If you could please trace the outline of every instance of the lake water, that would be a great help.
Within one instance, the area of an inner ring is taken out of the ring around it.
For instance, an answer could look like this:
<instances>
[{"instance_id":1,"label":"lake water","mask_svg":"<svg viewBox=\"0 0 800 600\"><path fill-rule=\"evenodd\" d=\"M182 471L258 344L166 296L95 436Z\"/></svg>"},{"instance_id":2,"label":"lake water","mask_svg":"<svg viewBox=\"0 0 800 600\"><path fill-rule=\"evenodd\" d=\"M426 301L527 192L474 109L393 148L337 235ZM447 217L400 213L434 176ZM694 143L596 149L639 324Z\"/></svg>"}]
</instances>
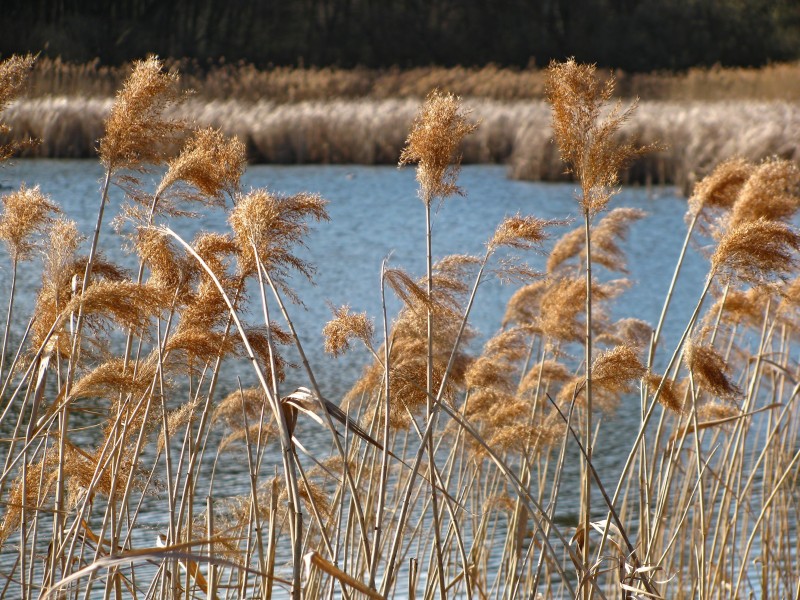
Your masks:
<instances>
[{"instance_id":1,"label":"lake water","mask_svg":"<svg viewBox=\"0 0 800 600\"><path fill-rule=\"evenodd\" d=\"M343 397L368 360L364 352L355 351L335 360L323 353L321 330L330 317L329 305L349 304L354 311L365 311L379 322L381 312L379 278L382 259L390 256L390 264L418 276L424 274L425 254L424 210L418 194L413 168L341 166L251 166L243 178L243 190L262 186L279 193L317 192L329 201L330 222L316 225L301 254L318 266L313 285L297 277L291 284L306 305L289 307L323 392L332 400ZM468 166L463 169L458 181L468 196L449 199L436 213L433 225L433 248L436 259L449 254L482 253L484 244L504 217L518 214L560 219L579 216L574 185L513 181L505 177L505 168L496 166ZM632 288L613 304L612 317L638 317L655 325L686 230L683 218L687 202L669 189L625 188L615 198L610 205L642 208L649 216L633 225L625 246ZM102 169L95 161L16 161L0 170L3 193L24 183L40 186L89 237L96 218ZM675 345L700 290L708 262L691 248L664 333L667 350ZM473 349L499 328L505 305L515 288L490 280L479 290L472 323L481 333ZM123 194L115 188L99 242L107 258L133 269L137 259L121 250L122 243L110 224ZM41 274L39 262L33 261L20 270L15 324L24 326ZM180 219L171 226L189 240L200 230L226 231L225 215L219 211L206 211L194 219ZM604 470L613 472L627 453L631 440L609 435L598 463ZM218 388L221 396L236 388L238 375L245 385L253 381L250 367L243 362L228 369ZM227 494L247 491L245 466L232 463L221 476ZM638 400L632 399L637 410L623 410L607 419L638 424ZM300 372L291 373L283 393L308 383ZM525 257L534 268L544 269L545 256L532 253ZM0 286L0 307L7 303L7 286ZM0 277L8 277L8 261L2 260ZM389 314L395 314L400 305L392 299ZM554 237L567 230L561 227Z\"/></svg>"}]
</instances>

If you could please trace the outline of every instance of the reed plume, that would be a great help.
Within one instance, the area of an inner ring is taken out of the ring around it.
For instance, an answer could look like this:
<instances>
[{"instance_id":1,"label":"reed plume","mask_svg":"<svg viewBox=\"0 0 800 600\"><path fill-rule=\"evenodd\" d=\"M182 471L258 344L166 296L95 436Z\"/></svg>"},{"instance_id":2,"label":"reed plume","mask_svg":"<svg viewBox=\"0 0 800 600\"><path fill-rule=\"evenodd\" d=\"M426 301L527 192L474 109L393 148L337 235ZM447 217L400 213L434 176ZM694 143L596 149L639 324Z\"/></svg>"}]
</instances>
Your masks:
<instances>
[{"instance_id":1,"label":"reed plume","mask_svg":"<svg viewBox=\"0 0 800 600\"><path fill-rule=\"evenodd\" d=\"M99 157L109 173L122 169L136 169L145 164L161 164L166 160L177 135L185 129L183 123L171 121L164 113L180 99L176 87L178 79L177 73L164 73L162 62L154 56L134 63L132 72L117 95L110 113L105 122L105 134L99 143Z\"/></svg>"},{"instance_id":2,"label":"reed plume","mask_svg":"<svg viewBox=\"0 0 800 600\"><path fill-rule=\"evenodd\" d=\"M752 174L742 186L737 199L731 210L729 227L733 228L760 220L788 222L800 207L800 169L795 162L782 159L768 159L753 169Z\"/></svg>"},{"instance_id":3,"label":"reed plume","mask_svg":"<svg viewBox=\"0 0 800 600\"><path fill-rule=\"evenodd\" d=\"M35 247L35 243L32 237L37 234L42 234L48 226L53 223L53 215L61 213L60 208L41 192L39 186L29 188L22 184L19 190L2 196L3 212L0 216L0 238L6 245L12 260L16 262L29 258Z\"/></svg>"},{"instance_id":4,"label":"reed plume","mask_svg":"<svg viewBox=\"0 0 800 600\"><path fill-rule=\"evenodd\" d=\"M334 318L327 323L323 329L325 351L336 357L350 349L350 340L357 339L363 342L367 348L372 348L372 340L374 333L374 325L365 313L351 313L349 306L345 305L337 309L333 309Z\"/></svg>"},{"instance_id":5,"label":"reed plume","mask_svg":"<svg viewBox=\"0 0 800 600\"><path fill-rule=\"evenodd\" d=\"M730 229L720 241L711 259L712 271L721 272L747 283L759 284L768 282L777 278L783 278L792 272L797 262L796 254L800 247L800 234L791 226L779 221L770 221L760 218L755 221L747 221Z\"/></svg>"},{"instance_id":6,"label":"reed plume","mask_svg":"<svg viewBox=\"0 0 800 600\"><path fill-rule=\"evenodd\" d=\"M736 202L743 187L750 177L754 170L753 164L740 157L735 157L722 162L708 175L702 179L695 185L688 202L688 215L697 216L705 209L730 210Z\"/></svg>"},{"instance_id":7,"label":"reed plume","mask_svg":"<svg viewBox=\"0 0 800 600\"><path fill-rule=\"evenodd\" d=\"M36 59L30 55L22 57L16 55L0 62L0 114L4 111L12 100L16 98L21 92ZM18 150L35 144L31 139L26 141L13 141L0 144L0 162L9 158ZM10 132L10 127L4 123L0 121L0 136L4 137Z\"/></svg>"},{"instance_id":8,"label":"reed plume","mask_svg":"<svg viewBox=\"0 0 800 600\"><path fill-rule=\"evenodd\" d=\"M602 110L612 97L614 86L613 77L603 82L596 75L596 67L589 65L581 65L571 59L564 63L552 62L548 69L546 94L553 111L553 136L558 146L562 158L581 185L582 196L578 199L583 212L593 215L604 209L614 192L619 179L619 172L635 158L648 150L633 144L623 144L618 142L615 136L621 127L631 116L636 107L636 102L626 109L618 102L606 116L602 117Z\"/></svg>"},{"instance_id":9,"label":"reed plume","mask_svg":"<svg viewBox=\"0 0 800 600\"><path fill-rule=\"evenodd\" d=\"M687 342L684 352L684 360L686 367L694 378L698 386L717 397L729 399L738 396L741 392L728 376L728 366L725 361L714 348L702 344L697 340L692 339Z\"/></svg>"},{"instance_id":10,"label":"reed plume","mask_svg":"<svg viewBox=\"0 0 800 600\"><path fill-rule=\"evenodd\" d=\"M454 159L454 154L464 137L476 129L476 125L469 122L461 107L460 99L450 94L444 94L434 89L428 96L413 123L404 148L400 156L399 165L417 163L417 177L420 187L420 197L428 207L435 198L443 199L454 194L462 194L461 190L456 184L459 169L460 157Z\"/></svg>"},{"instance_id":11,"label":"reed plume","mask_svg":"<svg viewBox=\"0 0 800 600\"><path fill-rule=\"evenodd\" d=\"M212 128L195 130L185 144L177 157L168 161L168 168L157 188L154 195L163 202L166 192L180 200L224 205L226 194L232 196L238 191L240 179L246 164L245 146L236 138L227 138L220 130Z\"/></svg>"},{"instance_id":12,"label":"reed plume","mask_svg":"<svg viewBox=\"0 0 800 600\"><path fill-rule=\"evenodd\" d=\"M310 279L313 275L313 266L292 253L292 246L303 243L303 238L309 231L308 220L327 221L326 201L317 195L303 193L290 196L275 195L265 190L254 190L239 199L229 217L229 221L239 247L239 268L242 273L254 273L258 263L262 264L276 283L283 283L290 270L294 270Z\"/></svg>"}]
</instances>

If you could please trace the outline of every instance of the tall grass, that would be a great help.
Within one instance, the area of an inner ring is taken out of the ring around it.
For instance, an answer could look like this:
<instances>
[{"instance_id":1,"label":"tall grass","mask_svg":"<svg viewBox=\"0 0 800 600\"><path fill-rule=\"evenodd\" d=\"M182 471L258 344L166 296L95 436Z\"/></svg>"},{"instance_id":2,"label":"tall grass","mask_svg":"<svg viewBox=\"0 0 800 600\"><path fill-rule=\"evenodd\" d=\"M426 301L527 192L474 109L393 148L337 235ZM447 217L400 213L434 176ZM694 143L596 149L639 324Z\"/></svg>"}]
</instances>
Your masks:
<instances>
[{"instance_id":1,"label":"tall grass","mask_svg":"<svg viewBox=\"0 0 800 600\"><path fill-rule=\"evenodd\" d=\"M183 73L179 86L183 90L194 90L199 97L208 100L272 101L278 103L336 99L368 99L424 98L432 88L448 89L461 96L506 101L544 99L547 73L543 68L513 69L491 65L479 68L456 67L450 68L437 67L376 70L372 69L304 68L278 67L259 69L250 64L202 63L186 60L171 60L166 65ZM800 63L778 63L759 68L694 68L678 73L614 73L615 94L628 98L639 97L646 100L681 101L776 100L797 101L800 97ZM26 90L29 97L58 96L108 97L113 95L127 77L131 65L116 67L101 65L98 60L83 64L68 63L57 59L39 59L27 81ZM598 72L598 78L608 80L611 72Z\"/></svg>"},{"instance_id":2,"label":"tall grass","mask_svg":"<svg viewBox=\"0 0 800 600\"><path fill-rule=\"evenodd\" d=\"M4 462L0 478L3 596L54 598L214 598L655 597L683 598L788 597L800 582L795 484L798 472L797 273L800 235L791 224L800 203L800 172L793 162L777 158L757 163L740 158L723 161L692 189L685 242L706 245L710 265L695 308L673 348L660 339L684 255L680 255L658 324L609 317L611 305L627 286L621 241L642 211L606 206L625 162L641 148L620 143L614 132L643 109L606 113L612 83L597 82L593 69L570 62L548 70L555 146L579 182L583 223L557 240L549 239L555 222L519 214L500 222L481 256L455 255L434 262L436 236L430 209L459 189L457 148L473 134L474 118L455 96L435 92L426 99L404 144L400 162L416 164L426 239L421 278L394 264L352 266L380 272L380 292L401 298L400 313L373 318L337 306L323 332L326 350L336 355L363 344L371 360L342 403L324 397L292 317L299 304L292 278L314 278L314 267L296 254L314 224L328 219L325 200L311 193L284 197L265 190L240 190L247 146L215 129L190 126L177 78L152 59L135 64L103 121L98 148L104 171L93 238L84 241L54 201L25 186L3 196L0 236L9 251L12 273L42 251L42 284L34 307L16 306L13 277L6 324L28 324L21 341L4 335L0 416ZM470 315L491 276L518 283L500 328L477 356L469 353ZM640 414L638 431L612 431L629 453L618 480L602 480L594 465L605 449L593 440L622 402ZM184 238L178 218L199 205L226 213L230 231ZM0 109L9 104L32 60L0 62ZM257 385L220 397L218 385L238 362L252 370ZM115 238L102 227L112 183L127 191ZM123 243L139 256L139 269L130 274L104 258L102 249ZM245 493L235 496L220 478L230 452L238 452ZM297 423L313 419L329 432L331 453L316 452ZM529 251L548 254L546 273L534 272L523 261ZM296 368L307 385L289 390L284 376ZM567 475L576 461L583 466L583 492ZM155 497L160 501L157 530L145 525Z\"/></svg>"},{"instance_id":3,"label":"tall grass","mask_svg":"<svg viewBox=\"0 0 800 600\"><path fill-rule=\"evenodd\" d=\"M187 118L238 137L245 143L250 162L285 163L395 164L419 102L411 99L371 100L338 100L284 104L265 102L247 103L234 100L204 102L191 98L170 112L176 118ZM621 177L627 183L674 184L687 192L720 161L739 155L755 162L774 155L796 161L800 160L800 109L796 103L747 101L737 102L643 102L620 131L621 139L634 139L645 145L658 142L661 148L638 159ZM507 163L512 178L553 181L569 179L551 141L550 108L542 101L505 103L486 100L471 100L463 102L482 126L463 143L462 152L464 163ZM10 104L4 116L12 131L0 136L0 140L21 142L33 138L41 143L19 150L23 156L84 158L94 156L105 118L113 103L112 99L59 97L30 99Z\"/></svg>"}]
</instances>

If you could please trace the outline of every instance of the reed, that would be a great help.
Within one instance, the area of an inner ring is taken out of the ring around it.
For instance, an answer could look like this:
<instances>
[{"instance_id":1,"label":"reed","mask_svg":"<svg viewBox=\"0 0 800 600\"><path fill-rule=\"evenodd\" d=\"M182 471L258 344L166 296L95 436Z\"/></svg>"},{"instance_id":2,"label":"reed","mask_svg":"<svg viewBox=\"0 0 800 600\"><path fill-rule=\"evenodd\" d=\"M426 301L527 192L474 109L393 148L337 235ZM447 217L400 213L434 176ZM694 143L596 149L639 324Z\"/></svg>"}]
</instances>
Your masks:
<instances>
[{"instance_id":1,"label":"reed","mask_svg":"<svg viewBox=\"0 0 800 600\"><path fill-rule=\"evenodd\" d=\"M401 151L419 101L410 99L387 99L323 100L284 104L262 101L252 103L234 99L205 101L191 97L170 112L177 119L192 119L200 125L217 128L227 135L238 137L245 145L250 163L394 164ZM620 140L637 140L643 144L660 143L659 150L640 157L620 176L622 182L652 185L675 185L686 194L723 159L741 157L755 163L774 155L797 161L800 154L797 141L800 136L800 110L795 102L746 100L737 102L643 101L620 130ZM464 103L482 126L464 141L461 151L463 163L505 163L513 178L546 181L570 180L551 141L550 107L542 101L508 102L467 98ZM21 156L83 158L94 157L98 140L103 134L103 120L111 109L112 99L92 98L44 97L20 100L10 105L4 114L11 131L0 135L0 143L21 143L33 138L41 143L18 150Z\"/></svg>"},{"instance_id":2,"label":"reed","mask_svg":"<svg viewBox=\"0 0 800 600\"><path fill-rule=\"evenodd\" d=\"M315 279L315 269L297 250L328 216L324 198L240 189L249 145L205 121L189 124L192 99L185 99L178 74L154 58L134 64L114 100L102 101L97 148L104 170L94 235L84 240L53 199L28 185L3 195L0 230L12 271L1 369L0 596L31 598L446 598L590 597L719 598L791 596L799 579L795 486L800 456L797 365L800 234L793 225L800 202L800 170L787 158L723 160L693 186L687 209L687 234L658 323L611 318L614 300L628 288L623 240L643 211L608 205L626 166L653 137L625 137L649 105L608 107L613 81L574 61L550 66L546 90L553 110L538 105L555 137L546 157L575 178L581 225L553 240L555 228L569 224L518 213L501 221L480 256L456 255L433 261L437 225L430 216L437 203L467 191L458 184L459 152L470 153L493 119L475 123L483 105L434 91L418 110L394 100L409 116L395 159L416 169L426 242L419 252L419 275L387 260L379 266L383 313L374 317L337 306L322 333L325 350L337 357L363 344L369 363L344 399L326 398L304 344L320 336L297 330L293 315L301 301L292 278ZM692 243L708 247L708 273L678 343L667 347L661 336L686 249ZM472 349L471 315L492 276L518 284L499 329L478 352ZM34 307L16 306L13 272L42 253L42 281ZM33 59L0 62L0 118L20 109L11 100ZM184 220L196 206L225 215L228 231L185 236ZM596 468L605 451L600 432L625 441L629 453L618 478ZM102 249L124 243L138 256L139 268L130 273L104 259ZM126 191L115 235L105 228L108 189L114 183ZM230 452L240 457L241 490L235 494L219 477ZM314 421L326 431L332 452L314 451L302 421ZM610 415L620 409L638 412L638 431L618 431ZM535 272L524 262L526 253L542 253L546 272ZM230 371L251 369L253 388L231 380ZM387 295L396 294L402 308L390 319ZM290 370L307 384L292 390L285 381ZM149 513L153 496L160 501L157 531ZM310 105L296 104L298 121Z\"/></svg>"}]
</instances>

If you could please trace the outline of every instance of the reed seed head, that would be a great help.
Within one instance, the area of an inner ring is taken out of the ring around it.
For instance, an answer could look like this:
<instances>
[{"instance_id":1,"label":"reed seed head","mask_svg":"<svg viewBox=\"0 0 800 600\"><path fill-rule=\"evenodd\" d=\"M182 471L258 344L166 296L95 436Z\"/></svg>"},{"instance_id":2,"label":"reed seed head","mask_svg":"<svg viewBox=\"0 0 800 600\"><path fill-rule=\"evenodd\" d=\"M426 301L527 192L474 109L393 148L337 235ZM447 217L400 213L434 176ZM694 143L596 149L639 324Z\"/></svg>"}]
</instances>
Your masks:
<instances>
[{"instance_id":1,"label":"reed seed head","mask_svg":"<svg viewBox=\"0 0 800 600\"><path fill-rule=\"evenodd\" d=\"M198 193L194 193L184 189L176 192L180 199L207 202L224 205L224 194L233 195L238 189L240 180L246 165L245 146L236 138L228 138L219 130L212 128L206 128L194 131L179 155L168 162L168 169L156 191L156 196L162 196L167 190L180 183L193 187Z\"/></svg>"},{"instance_id":2,"label":"reed seed head","mask_svg":"<svg viewBox=\"0 0 800 600\"><path fill-rule=\"evenodd\" d=\"M755 221L748 221L729 229L719 243L711 259L712 271L725 273L732 277L748 283L757 284L765 283L777 278L781 279L792 273L797 263L796 254L800 247L800 234L791 226L779 221L770 221L760 218Z\"/></svg>"},{"instance_id":3,"label":"reed seed head","mask_svg":"<svg viewBox=\"0 0 800 600\"><path fill-rule=\"evenodd\" d=\"M325 339L324 349L334 356L338 356L349 350L351 340L356 339L361 340L368 348L372 348L372 339L374 332L374 325L365 312L359 313L351 313L349 306L345 305L337 309L333 309L334 318L325 325L322 332Z\"/></svg>"},{"instance_id":4,"label":"reed seed head","mask_svg":"<svg viewBox=\"0 0 800 600\"><path fill-rule=\"evenodd\" d=\"M523 325L530 325L534 323L539 311L539 303L549 283L549 282L543 279L520 287L511 297L508 301L502 323L503 328L512 324Z\"/></svg>"},{"instance_id":5,"label":"reed seed head","mask_svg":"<svg viewBox=\"0 0 800 600\"><path fill-rule=\"evenodd\" d=\"M564 223L563 222L540 219L530 216L522 216L518 214L516 216L507 218L499 225L488 245L489 250L493 251L500 247L507 247L521 250L540 249L542 244L549 236L545 231L548 226Z\"/></svg>"},{"instance_id":6,"label":"reed seed head","mask_svg":"<svg viewBox=\"0 0 800 600\"><path fill-rule=\"evenodd\" d=\"M769 221L789 221L800 207L800 169L794 161L780 159L769 159L756 167L741 189L737 200L733 206L730 217L729 228L735 228L741 225L761 219Z\"/></svg>"},{"instance_id":7,"label":"reed seed head","mask_svg":"<svg viewBox=\"0 0 800 600\"><path fill-rule=\"evenodd\" d=\"M684 401L685 391L673 380L654 373L647 373L645 378L651 394L655 394L660 386L660 392L658 398L658 402L671 411L677 414L683 413L684 409Z\"/></svg>"},{"instance_id":8,"label":"reed seed head","mask_svg":"<svg viewBox=\"0 0 800 600\"><path fill-rule=\"evenodd\" d=\"M245 273L255 273L259 261L273 277L281 281L291 268L310 279L313 274L313 266L291 253L291 247L297 244L303 245L303 239L310 228L307 220L324 221L329 219L326 207L327 202L317 195L304 193L291 196L279 196L258 188L239 199L229 218L239 249L240 272Z\"/></svg>"},{"instance_id":9,"label":"reed seed head","mask_svg":"<svg viewBox=\"0 0 800 600\"><path fill-rule=\"evenodd\" d=\"M28 188L23 183L18 190L2 196L3 212L0 216L0 238L6 245L14 262L29 258L36 244L32 238L35 234L41 234L47 226L53 223L53 215L61 212L59 208L51 202L49 198L42 193L39 186Z\"/></svg>"},{"instance_id":10,"label":"reed seed head","mask_svg":"<svg viewBox=\"0 0 800 600\"><path fill-rule=\"evenodd\" d=\"M600 353L595 359L591 369L592 383L611 392L619 394L629 393L632 389L632 383L644 377L646 370L640 360L636 349L629 345L620 345Z\"/></svg>"},{"instance_id":11,"label":"reed seed head","mask_svg":"<svg viewBox=\"0 0 800 600\"><path fill-rule=\"evenodd\" d=\"M688 202L689 208L689 214L694 216L698 215L706 208L711 208L727 210L731 209L736 201L742 188L753 172L754 166L743 158L735 157L721 163L708 175L696 184Z\"/></svg>"},{"instance_id":12,"label":"reed seed head","mask_svg":"<svg viewBox=\"0 0 800 600\"><path fill-rule=\"evenodd\" d=\"M153 228L141 227L137 229L134 245L143 263L149 267L150 271L148 284L178 293L179 298L183 296L188 292L185 288L189 282L191 273L187 261L180 257L170 239L163 232Z\"/></svg>"},{"instance_id":13,"label":"reed seed head","mask_svg":"<svg viewBox=\"0 0 800 600\"><path fill-rule=\"evenodd\" d=\"M701 344L696 340L689 339L686 344L683 357L685 366L691 373L697 385L715 396L722 398L732 398L740 394L740 390L730 379L728 375L728 366L724 360L714 348Z\"/></svg>"},{"instance_id":14,"label":"reed seed head","mask_svg":"<svg viewBox=\"0 0 800 600\"><path fill-rule=\"evenodd\" d=\"M562 159L579 181L582 189L582 196L579 201L584 213L592 215L602 210L615 192L619 171L648 149L631 144L621 144L616 141L615 135L624 122L628 120L636 107L636 101L624 111L619 103L601 120L601 113L611 98L614 87L614 79L610 78L604 83L597 78L595 65L579 65L573 58L563 63L551 62L547 73L546 96L553 109L552 129Z\"/></svg>"},{"instance_id":15,"label":"reed seed head","mask_svg":"<svg viewBox=\"0 0 800 600\"><path fill-rule=\"evenodd\" d=\"M453 156L465 136L475 130L477 126L469 121L462 109L460 99L452 94L444 94L434 89L428 96L413 123L399 162L400 166L413 163L417 164L417 179L420 185L420 198L429 206L434 198L443 199L454 194L462 194L461 189L455 184L459 170L460 156Z\"/></svg>"},{"instance_id":16,"label":"reed seed head","mask_svg":"<svg viewBox=\"0 0 800 600\"><path fill-rule=\"evenodd\" d=\"M123 168L136 169L146 164L161 164L166 160L168 147L185 127L182 123L172 121L165 117L166 109L179 99L176 90L177 74L163 72L163 63L154 56L142 61L135 62L132 72L117 95L105 125L105 134L99 145L99 156L107 170L112 171Z\"/></svg>"},{"instance_id":17,"label":"reed seed head","mask_svg":"<svg viewBox=\"0 0 800 600\"><path fill-rule=\"evenodd\" d=\"M4 61L0 61L0 113L21 93L28 75L36 58L30 55L23 56L12 56ZM0 145L0 162L9 158L19 149L35 142L11 142ZM9 132L10 128L0 121L0 136Z\"/></svg>"}]
</instances>

